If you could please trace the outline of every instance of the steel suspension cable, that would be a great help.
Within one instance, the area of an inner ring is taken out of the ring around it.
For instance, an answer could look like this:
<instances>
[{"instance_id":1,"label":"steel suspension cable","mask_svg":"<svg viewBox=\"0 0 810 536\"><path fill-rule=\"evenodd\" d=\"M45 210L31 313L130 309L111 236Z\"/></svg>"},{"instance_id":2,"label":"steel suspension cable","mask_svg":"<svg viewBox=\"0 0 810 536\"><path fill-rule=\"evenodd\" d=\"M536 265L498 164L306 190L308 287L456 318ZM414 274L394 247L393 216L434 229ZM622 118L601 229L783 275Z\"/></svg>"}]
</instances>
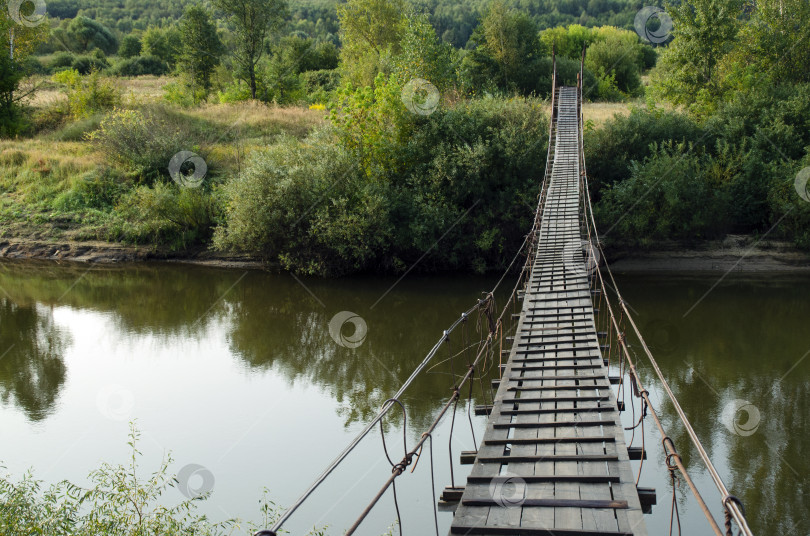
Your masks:
<instances>
[{"instance_id":1,"label":"steel suspension cable","mask_svg":"<svg viewBox=\"0 0 810 536\"><path fill-rule=\"evenodd\" d=\"M621 308L622 315L630 324L657 376L674 407L692 442L709 472L715 485L722 496L723 506L728 509L744 535L753 536L738 500L732 496L729 492L670 387L638 328L619 290L609 264L605 261L605 266ZM679 470L698 501L716 533L722 534L717 524L688 474L680 459L671 440L666 434L650 401L646 390L641 387L640 380L626 346L623 335L615 321L615 317L609 299L606 301L631 374L639 384L639 387L664 439L664 443L670 442L673 451L671 453ZM591 236L595 237L596 246L604 260L605 255L598 233L589 192L587 179L583 179L584 195L586 202L586 212L585 217L589 239L592 243ZM582 166L584 171L583 128L579 128L580 150ZM598 265L597 270L602 286L602 291L606 293L605 282ZM580 126L584 119L580 116Z\"/></svg>"}]
</instances>

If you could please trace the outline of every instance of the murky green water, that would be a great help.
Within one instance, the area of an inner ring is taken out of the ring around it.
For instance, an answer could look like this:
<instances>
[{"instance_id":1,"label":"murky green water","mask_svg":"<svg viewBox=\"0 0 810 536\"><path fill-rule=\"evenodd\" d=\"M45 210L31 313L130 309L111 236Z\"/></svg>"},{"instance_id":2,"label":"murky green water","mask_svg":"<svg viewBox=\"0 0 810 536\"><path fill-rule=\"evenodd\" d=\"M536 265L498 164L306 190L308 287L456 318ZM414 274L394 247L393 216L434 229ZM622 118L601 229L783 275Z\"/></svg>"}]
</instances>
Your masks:
<instances>
[{"instance_id":1,"label":"murky green water","mask_svg":"<svg viewBox=\"0 0 810 536\"><path fill-rule=\"evenodd\" d=\"M65 478L80 483L101 460L125 463L128 420L138 419L145 470L156 466L167 451L173 452L175 471L191 463L203 466L213 479L213 497L201 508L213 518L257 519L256 506L264 487L276 504L289 505L398 387L439 337L443 329L495 282L490 278L444 277L369 278L298 282L288 275L163 265L102 268L44 263L1 263L0 268L0 422L4 440L0 460L16 476L32 466L37 476L51 483ZM683 317L719 277L621 276L619 283L674 389L730 489L745 501L754 530L760 534L808 534L810 522L804 491L810 466L801 449L810 439L808 380L810 340L806 326L810 311L808 277L729 277ZM376 431L294 517L289 527L296 535L315 525L330 525L329 533L341 535L391 472ZM409 444L419 436L451 392L452 374L462 371L463 353L453 367L446 361L418 380L405 396ZM429 466L424 459L417 471L400 479L398 490L406 535L431 534L432 524ZM648 419L646 445L651 449L640 484L658 488L658 506L646 518L652 535L668 531L671 490L660 454L660 440ZM714 507L718 500L656 383L648 383L668 428ZM485 420L474 417L471 431L466 405L460 404L452 444L456 480L462 483L470 467L457 465L460 450L474 450L473 431L480 440ZM352 341L363 335L344 327L340 346L329 333L329 321L339 311L352 311L364 320L368 331L355 349ZM435 433L436 488L449 485L449 420ZM361 534L382 534L395 518L392 498L388 494L362 527ZM699 509L679 490L682 523L694 533L707 533ZM391 451L401 450L402 419L389 424L387 436ZM745 421L746 406L733 421L734 400L746 401L760 413L756 423ZM440 512L440 528L444 534L452 517ZM452 352L461 351L460 332ZM174 489L166 500L182 499ZM199 474L190 487L204 484Z\"/></svg>"}]
</instances>

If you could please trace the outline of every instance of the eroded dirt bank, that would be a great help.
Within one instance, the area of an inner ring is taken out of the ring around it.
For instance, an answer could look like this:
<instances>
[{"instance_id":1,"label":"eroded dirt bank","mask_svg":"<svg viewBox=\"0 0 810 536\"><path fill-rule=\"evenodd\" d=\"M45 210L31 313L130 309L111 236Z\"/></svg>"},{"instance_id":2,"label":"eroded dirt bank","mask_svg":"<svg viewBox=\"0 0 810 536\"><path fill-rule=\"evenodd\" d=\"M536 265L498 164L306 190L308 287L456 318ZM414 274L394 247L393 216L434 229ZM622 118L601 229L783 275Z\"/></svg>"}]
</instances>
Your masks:
<instances>
[{"instance_id":1,"label":"eroded dirt bank","mask_svg":"<svg viewBox=\"0 0 810 536\"><path fill-rule=\"evenodd\" d=\"M612 269L616 271L729 271L752 272L785 271L810 271L810 253L797 250L791 243L772 241L758 241L754 237L740 236L731 236L722 241L708 242L695 246L685 247L674 243L658 244L656 249L643 250L611 249L607 252ZM229 255L203 249L178 251L162 248L135 246L104 242L44 241L20 238L2 238L0 242L0 258L21 259L42 259L60 261L106 264L126 263L146 261L184 262L212 266L242 268L266 268L271 267L257 258L246 255Z\"/></svg>"}]
</instances>

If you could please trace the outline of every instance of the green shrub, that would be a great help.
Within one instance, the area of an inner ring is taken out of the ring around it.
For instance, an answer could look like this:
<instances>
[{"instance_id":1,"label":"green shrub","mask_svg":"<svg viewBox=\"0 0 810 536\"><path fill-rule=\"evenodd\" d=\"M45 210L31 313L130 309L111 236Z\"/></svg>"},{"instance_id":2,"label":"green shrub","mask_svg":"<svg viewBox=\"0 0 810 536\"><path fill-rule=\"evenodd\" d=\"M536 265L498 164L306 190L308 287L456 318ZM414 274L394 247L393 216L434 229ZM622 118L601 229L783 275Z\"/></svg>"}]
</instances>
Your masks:
<instances>
[{"instance_id":1,"label":"green shrub","mask_svg":"<svg viewBox=\"0 0 810 536\"><path fill-rule=\"evenodd\" d=\"M82 141L86 139L88 134L95 130L100 126L101 122L106 115L102 113L98 113L93 115L73 121L65 125L51 134L49 137L57 141Z\"/></svg>"},{"instance_id":2,"label":"green shrub","mask_svg":"<svg viewBox=\"0 0 810 536\"><path fill-rule=\"evenodd\" d=\"M422 256L419 270L492 270L503 268L507 256L518 248L530 226L546 152L548 122L543 113L543 101L522 99L482 99L438 108L427 117L409 112L402 102L400 86L379 76L374 88L342 89L330 113L335 128L317 132L303 142L288 139L276 146L255 153L244 171L224 185L225 221L215 232L214 244L217 248L257 252L291 270L310 274L333 275L367 270L400 271Z\"/></svg>"},{"instance_id":3,"label":"green shrub","mask_svg":"<svg viewBox=\"0 0 810 536\"><path fill-rule=\"evenodd\" d=\"M138 36L130 34L125 36L121 42L118 51L119 57L127 59L137 57L141 54L142 44Z\"/></svg>"},{"instance_id":4,"label":"green shrub","mask_svg":"<svg viewBox=\"0 0 810 536\"><path fill-rule=\"evenodd\" d=\"M23 59L21 63L21 67L23 71L26 75L38 75L47 74L48 70L46 67L40 60L33 56L28 56Z\"/></svg>"},{"instance_id":5,"label":"green shrub","mask_svg":"<svg viewBox=\"0 0 810 536\"><path fill-rule=\"evenodd\" d=\"M602 188L616 183L630 176L630 166L633 161L641 161L651 154L651 144L656 143L661 144L667 141L700 143L712 147L714 138L706 133L700 126L684 114L656 109L641 109L633 108L629 116L616 116L598 130L586 132L585 145L585 156L592 195L597 201Z\"/></svg>"},{"instance_id":6,"label":"green shrub","mask_svg":"<svg viewBox=\"0 0 810 536\"><path fill-rule=\"evenodd\" d=\"M250 87L246 84L239 80L229 83L222 91L217 91L217 98L220 103L231 103L249 100L251 99Z\"/></svg>"},{"instance_id":7,"label":"green shrub","mask_svg":"<svg viewBox=\"0 0 810 536\"><path fill-rule=\"evenodd\" d=\"M112 69L112 73L118 76L137 76L150 75L159 76L169 73L168 65L160 59L152 56L139 56L126 59L117 63Z\"/></svg>"},{"instance_id":8,"label":"green shrub","mask_svg":"<svg viewBox=\"0 0 810 536\"><path fill-rule=\"evenodd\" d=\"M254 152L244 171L225 185L227 226L218 228L214 238L215 248L256 252L269 259L280 261L287 268L306 273L335 274L362 269L387 241L391 231L386 228L387 213L384 204L369 202L376 197L374 185L361 180L362 175L348 152L337 144L327 131L320 131L303 143L290 137L265 150Z\"/></svg>"},{"instance_id":9,"label":"green shrub","mask_svg":"<svg viewBox=\"0 0 810 536\"><path fill-rule=\"evenodd\" d=\"M72 53L68 52L57 52L53 57L47 66L49 72L53 73L67 68L71 68L76 58Z\"/></svg>"},{"instance_id":10,"label":"green shrub","mask_svg":"<svg viewBox=\"0 0 810 536\"><path fill-rule=\"evenodd\" d=\"M727 189L717 181L718 175L711 170L712 162L707 156L696 151L691 144L679 144L665 143L660 146L654 143L651 149L653 153L642 162L633 162L630 177L606 190L596 209L597 222L603 237L611 243L646 246L655 246L657 241L671 239L691 241L722 237L729 227L730 199Z\"/></svg>"},{"instance_id":11,"label":"green shrub","mask_svg":"<svg viewBox=\"0 0 810 536\"><path fill-rule=\"evenodd\" d=\"M100 71L109 67L109 64L105 57L91 56L77 56L71 65L72 69L79 72L82 75L87 75L95 71Z\"/></svg>"},{"instance_id":12,"label":"green shrub","mask_svg":"<svg viewBox=\"0 0 810 536\"><path fill-rule=\"evenodd\" d=\"M142 469L138 464L141 454L137 449L138 432L132 427L128 442L131 452L130 461L125 465L103 464L89 475L90 487L84 488L66 481L47 487L29 473L15 482L6 473L0 477L0 527L5 536L25 536L33 534L84 536L104 535L139 536L147 534L212 536L225 534L237 521L231 520L221 523L212 523L196 511L197 503L208 498L210 493L197 498L185 499L178 503L166 504L168 489L177 486L177 478L168 471L173 461L170 454L146 479L141 479Z\"/></svg>"},{"instance_id":13,"label":"green shrub","mask_svg":"<svg viewBox=\"0 0 810 536\"><path fill-rule=\"evenodd\" d=\"M77 181L73 187L55 198L52 205L55 210L64 211L79 211L89 209L103 210L109 212L114 207L126 188L122 183L120 178L110 168L101 168L87 174Z\"/></svg>"},{"instance_id":14,"label":"green shrub","mask_svg":"<svg viewBox=\"0 0 810 536\"><path fill-rule=\"evenodd\" d=\"M188 150L189 140L185 132L176 124L172 124L158 111L147 109L142 111L136 110L116 110L101 122L100 128L88 137L97 144L109 162L120 165L130 174L148 183L152 182L160 176L168 177L167 167L172 157L181 150Z\"/></svg>"},{"instance_id":15,"label":"green shrub","mask_svg":"<svg viewBox=\"0 0 810 536\"><path fill-rule=\"evenodd\" d=\"M308 95L319 90L330 92L336 89L340 82L340 74L335 68L328 70L320 70L308 71L301 74L305 89Z\"/></svg>"},{"instance_id":16,"label":"green shrub","mask_svg":"<svg viewBox=\"0 0 810 536\"><path fill-rule=\"evenodd\" d=\"M23 77L23 73L16 63L5 54L0 59L0 138L16 136L28 129L27 119L15 97L20 82Z\"/></svg>"},{"instance_id":17,"label":"green shrub","mask_svg":"<svg viewBox=\"0 0 810 536\"><path fill-rule=\"evenodd\" d=\"M207 242L211 237L214 225L220 220L221 208L217 195L205 188L182 188L173 183L164 183L158 182L151 186L141 185L123 195L117 204L114 221L105 231L107 238L132 243L165 244L179 249L183 249Z\"/></svg>"},{"instance_id":18,"label":"green shrub","mask_svg":"<svg viewBox=\"0 0 810 536\"><path fill-rule=\"evenodd\" d=\"M87 76L81 76L77 70L71 69L54 74L52 80L65 86L68 99L68 112L75 118L87 117L101 111L113 108L121 103L121 91L113 80L101 77L97 71Z\"/></svg>"},{"instance_id":19,"label":"green shrub","mask_svg":"<svg viewBox=\"0 0 810 536\"><path fill-rule=\"evenodd\" d=\"M163 88L164 93L163 97L166 102L182 107L190 107L200 103L207 98L207 91L200 89L195 90L183 84L172 82L165 85Z\"/></svg>"}]
</instances>

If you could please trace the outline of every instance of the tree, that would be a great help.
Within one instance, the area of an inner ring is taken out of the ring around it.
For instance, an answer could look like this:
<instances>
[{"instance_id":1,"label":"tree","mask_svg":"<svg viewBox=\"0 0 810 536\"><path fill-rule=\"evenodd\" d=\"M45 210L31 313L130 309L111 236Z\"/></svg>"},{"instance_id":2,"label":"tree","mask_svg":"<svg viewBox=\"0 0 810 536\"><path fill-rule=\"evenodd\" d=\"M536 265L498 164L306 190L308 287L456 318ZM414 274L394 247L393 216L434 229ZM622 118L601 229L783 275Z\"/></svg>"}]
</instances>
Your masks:
<instances>
[{"instance_id":1,"label":"tree","mask_svg":"<svg viewBox=\"0 0 810 536\"><path fill-rule=\"evenodd\" d=\"M400 43L405 31L406 22L405 17L407 12L404 0L350 0L338 6L338 15L340 23L340 35L342 44L341 57L341 67L346 78L357 86L372 86L378 72L388 73L389 67L386 62L400 51Z\"/></svg>"},{"instance_id":2,"label":"tree","mask_svg":"<svg viewBox=\"0 0 810 536\"><path fill-rule=\"evenodd\" d=\"M810 83L810 43L807 38L807 31L810 26L810 3L805 0L759 0L752 11L750 20L742 29L739 36L739 46L728 55L740 70L745 66L745 76L754 73L762 81L764 86L785 83Z\"/></svg>"},{"instance_id":3,"label":"tree","mask_svg":"<svg viewBox=\"0 0 810 536\"><path fill-rule=\"evenodd\" d=\"M118 55L123 58L131 58L139 56L141 52L142 46L141 40L137 36L129 34L122 39L121 44L118 51Z\"/></svg>"},{"instance_id":4,"label":"tree","mask_svg":"<svg viewBox=\"0 0 810 536\"><path fill-rule=\"evenodd\" d=\"M220 61L224 48L219 38L215 24L212 22L208 12L202 6L191 6L186 11L180 25L182 45L178 63L188 78L189 85L196 100L198 90L202 90L202 94L206 96L211 86L211 74Z\"/></svg>"},{"instance_id":5,"label":"tree","mask_svg":"<svg viewBox=\"0 0 810 536\"><path fill-rule=\"evenodd\" d=\"M573 24L567 27L557 27L545 30L541 32L540 37L544 50L545 54L551 54L552 47L555 47L556 53L558 55L578 60L580 59L583 48L588 46L594 41L594 35L592 30L577 24Z\"/></svg>"},{"instance_id":6,"label":"tree","mask_svg":"<svg viewBox=\"0 0 810 536\"><path fill-rule=\"evenodd\" d=\"M285 0L214 0L214 5L228 15L235 31L236 44L235 59L240 69L240 75L245 78L249 85L252 99L256 99L256 67L265 50L265 42L271 32L275 31L283 20L287 12L287 6Z\"/></svg>"},{"instance_id":7,"label":"tree","mask_svg":"<svg viewBox=\"0 0 810 536\"><path fill-rule=\"evenodd\" d=\"M543 51L534 22L524 13L509 8L503 0L495 0L470 39L475 47L466 55L462 65L465 77L476 88L486 87L492 83L496 88L528 94L545 88L539 88L541 64Z\"/></svg>"},{"instance_id":8,"label":"tree","mask_svg":"<svg viewBox=\"0 0 810 536\"><path fill-rule=\"evenodd\" d=\"M440 90L444 90L454 85L456 81L456 64L458 60L458 52L448 43L444 43L439 40L433 27L430 23L426 15L413 15L407 17L406 30L401 43L401 51L393 60L393 70L398 79L399 83L403 85L415 78L427 79Z\"/></svg>"},{"instance_id":9,"label":"tree","mask_svg":"<svg viewBox=\"0 0 810 536\"><path fill-rule=\"evenodd\" d=\"M11 19L8 9L2 8L0 12L0 62L0 137L10 136L18 133L22 126L19 103L20 99L32 93L33 89L21 95L19 93L19 85L24 76L23 62L32 52L37 45L46 38L50 26L45 23L37 24L32 26L20 24Z\"/></svg>"},{"instance_id":10,"label":"tree","mask_svg":"<svg viewBox=\"0 0 810 536\"><path fill-rule=\"evenodd\" d=\"M85 52L95 49L100 49L106 54L112 54L116 52L118 48L118 44L117 40L110 30L101 24L84 16L79 16L70 21L67 27L67 35L71 42L75 46L74 52Z\"/></svg>"},{"instance_id":11,"label":"tree","mask_svg":"<svg viewBox=\"0 0 810 536\"><path fill-rule=\"evenodd\" d=\"M615 29L613 33L607 33L605 38L595 42L587 49L586 60L586 66L602 79L612 78L620 91L627 93L634 93L641 85L640 71L643 64L643 55L641 45L636 34L622 30Z\"/></svg>"},{"instance_id":12,"label":"tree","mask_svg":"<svg viewBox=\"0 0 810 536\"><path fill-rule=\"evenodd\" d=\"M142 55L155 57L166 62L170 68L174 67L182 47L180 32L175 27L161 28L154 26L150 26L144 33L142 39Z\"/></svg>"},{"instance_id":13,"label":"tree","mask_svg":"<svg viewBox=\"0 0 810 536\"><path fill-rule=\"evenodd\" d=\"M722 98L726 88L721 72L722 61L737 45L737 36L743 24L741 17L744 0L684 0L681 4L668 6L667 12L673 21L673 41L661 53L659 61L661 71L656 82L656 91L664 98L675 104L682 104L710 113Z\"/></svg>"}]
</instances>

